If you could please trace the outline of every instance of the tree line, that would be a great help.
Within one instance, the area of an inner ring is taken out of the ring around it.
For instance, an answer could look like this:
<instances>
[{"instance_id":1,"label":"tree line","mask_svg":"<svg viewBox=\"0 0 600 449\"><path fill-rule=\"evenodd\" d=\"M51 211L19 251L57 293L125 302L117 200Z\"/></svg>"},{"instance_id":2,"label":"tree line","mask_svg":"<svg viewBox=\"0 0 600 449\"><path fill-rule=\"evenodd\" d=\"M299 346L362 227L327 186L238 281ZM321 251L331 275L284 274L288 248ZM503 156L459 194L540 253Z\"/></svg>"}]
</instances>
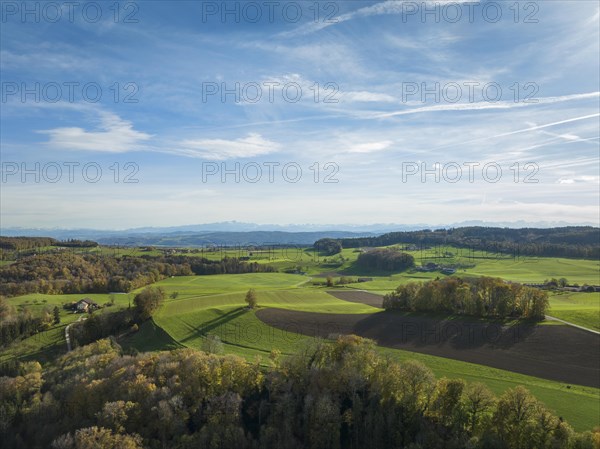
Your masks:
<instances>
[{"instance_id":1,"label":"tree line","mask_svg":"<svg viewBox=\"0 0 600 449\"><path fill-rule=\"evenodd\" d=\"M0 295L9 296L17 296L32 293L55 294L88 293L127 292L171 276L241 273L274 271L273 267L241 261L237 258L226 258L219 260L180 256L168 257L154 257L150 256L132 257L127 256L117 257L102 255L62 253L64 254L47 254L25 257L12 264L0 267Z\"/></svg>"},{"instance_id":2,"label":"tree line","mask_svg":"<svg viewBox=\"0 0 600 449\"><path fill-rule=\"evenodd\" d=\"M398 362L378 355L373 341L354 336L341 336L334 343L315 341L287 359L270 358L270 368L265 368L235 356L221 356L185 348L167 352L126 355L114 341L107 339L75 349L44 369L36 362L23 363L14 377L0 377L0 439L6 447L17 449L186 449L209 448L265 449L373 449L378 448L493 449L593 449L600 441L600 431L576 433L569 424L549 410L522 386L509 389L498 397L481 383L467 383L461 379L436 378L426 366L414 361Z\"/></svg>"},{"instance_id":3,"label":"tree line","mask_svg":"<svg viewBox=\"0 0 600 449\"><path fill-rule=\"evenodd\" d=\"M0 249L5 250L19 251L26 250L30 250L42 247L55 246L63 247L86 248L100 246L97 242L90 240L69 239L62 241L48 237L10 237L0 236Z\"/></svg>"},{"instance_id":4,"label":"tree line","mask_svg":"<svg viewBox=\"0 0 600 449\"><path fill-rule=\"evenodd\" d=\"M26 250L41 247L50 246L55 246L58 242L56 239L47 237L8 237L0 236L0 249L7 250Z\"/></svg>"},{"instance_id":5,"label":"tree line","mask_svg":"<svg viewBox=\"0 0 600 449\"><path fill-rule=\"evenodd\" d=\"M233 274L249 273L268 272L276 272L275 268L267 265L254 262L243 261L237 257L230 257L226 256L220 260L212 260L201 257L179 256L169 256L159 259L176 266L189 266L193 274L198 275ZM141 256L148 259L151 256Z\"/></svg>"},{"instance_id":6,"label":"tree line","mask_svg":"<svg viewBox=\"0 0 600 449\"><path fill-rule=\"evenodd\" d=\"M422 283L412 282L398 286L393 292L384 296L383 307L387 310L397 310L456 314L481 317L504 318L522 318L534 320L543 320L548 307L548 293L542 290L525 286L517 283L507 283L499 278L484 277L467 279L455 277L433 280Z\"/></svg>"},{"instance_id":7,"label":"tree line","mask_svg":"<svg viewBox=\"0 0 600 449\"><path fill-rule=\"evenodd\" d=\"M343 248L351 248L385 246L401 243L425 246L434 245L451 245L463 248L514 255L514 257L527 256L596 259L600 258L600 228L590 227L567 227L543 229L535 228L526 228L518 229L487 227L462 227L457 228L386 233L380 236L374 237L345 238L338 240Z\"/></svg>"}]
</instances>

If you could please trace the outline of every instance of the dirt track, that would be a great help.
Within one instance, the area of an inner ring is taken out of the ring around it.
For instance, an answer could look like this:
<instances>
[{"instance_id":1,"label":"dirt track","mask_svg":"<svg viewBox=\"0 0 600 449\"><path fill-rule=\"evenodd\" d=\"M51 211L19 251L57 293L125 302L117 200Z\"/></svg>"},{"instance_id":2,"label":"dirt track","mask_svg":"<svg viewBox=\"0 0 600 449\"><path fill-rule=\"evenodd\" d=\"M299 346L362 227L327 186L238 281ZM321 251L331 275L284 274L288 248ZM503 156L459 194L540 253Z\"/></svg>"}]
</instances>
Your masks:
<instances>
[{"instance_id":1,"label":"dirt track","mask_svg":"<svg viewBox=\"0 0 600 449\"><path fill-rule=\"evenodd\" d=\"M567 326L557 325L530 325L522 324L512 327L503 326L497 323L491 323L461 320L445 320L392 312L380 312L372 314L323 314L270 308L257 311L256 315L268 325L291 332L312 336L328 337L332 334L355 334L376 340L380 346L402 349L475 363L557 381L600 388L600 360L598 356L600 336ZM365 292L347 292L358 293L376 296ZM364 300L373 300L363 295Z\"/></svg>"}]
</instances>

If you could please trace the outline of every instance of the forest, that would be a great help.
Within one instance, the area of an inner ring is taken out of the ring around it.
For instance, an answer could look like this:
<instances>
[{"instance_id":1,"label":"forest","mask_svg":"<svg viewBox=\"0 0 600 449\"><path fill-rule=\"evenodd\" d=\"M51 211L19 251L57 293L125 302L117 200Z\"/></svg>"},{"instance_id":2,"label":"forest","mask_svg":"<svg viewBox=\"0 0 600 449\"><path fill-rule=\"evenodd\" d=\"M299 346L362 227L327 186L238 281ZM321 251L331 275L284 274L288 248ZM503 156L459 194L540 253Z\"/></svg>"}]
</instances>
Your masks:
<instances>
[{"instance_id":1,"label":"forest","mask_svg":"<svg viewBox=\"0 0 600 449\"><path fill-rule=\"evenodd\" d=\"M461 379L436 379L429 369L415 361L398 362L379 356L373 341L350 335L331 343L315 340L290 357L282 359L277 351L272 351L267 367L230 355L224 356L187 349L127 356L114 340L106 339L75 349L43 369L38 362L22 362L15 377L0 377L0 441L13 449L110 449L185 449L209 448L322 449L419 448L491 449L562 448L593 449L600 441L600 431L577 433L561 418L548 409L523 387L508 389L499 398L481 383L467 383Z\"/></svg>"},{"instance_id":2,"label":"forest","mask_svg":"<svg viewBox=\"0 0 600 449\"><path fill-rule=\"evenodd\" d=\"M340 253L342 249L342 246L340 242L334 239L330 238L324 238L318 240L313 244L313 248L319 253L323 255L328 256L334 255Z\"/></svg>"},{"instance_id":3,"label":"forest","mask_svg":"<svg viewBox=\"0 0 600 449\"><path fill-rule=\"evenodd\" d=\"M33 293L56 294L87 293L127 292L158 281L166 277L192 275L241 273L273 271L273 268L255 263L245 262L235 258L225 258L221 261L181 256L165 257L153 257L149 256L135 257L124 256L119 258L105 256L65 253L61 254L46 254L21 258L13 264L0 267L0 295L15 296Z\"/></svg>"},{"instance_id":4,"label":"forest","mask_svg":"<svg viewBox=\"0 0 600 449\"><path fill-rule=\"evenodd\" d=\"M402 310L406 311L444 313L482 317L503 318L524 318L538 321L544 319L548 305L548 293L543 290L529 287L516 283L508 283L498 278L485 277L466 279L455 277L433 280L422 283L412 282L398 286L395 291L384 296L383 307L387 310Z\"/></svg>"},{"instance_id":5,"label":"forest","mask_svg":"<svg viewBox=\"0 0 600 449\"><path fill-rule=\"evenodd\" d=\"M392 272L393 271L403 271L414 266L414 258L412 255L390 248L377 248L361 253L357 259L357 266L368 271L379 270Z\"/></svg>"},{"instance_id":6,"label":"forest","mask_svg":"<svg viewBox=\"0 0 600 449\"><path fill-rule=\"evenodd\" d=\"M26 250L40 247L49 246L55 246L58 242L56 239L47 237L8 237L0 236L0 249L7 250Z\"/></svg>"},{"instance_id":7,"label":"forest","mask_svg":"<svg viewBox=\"0 0 600 449\"><path fill-rule=\"evenodd\" d=\"M525 256L579 258L596 259L600 258L600 229L592 227L568 227L544 229L532 228L513 229L509 228L477 227L460 227L462 228L398 232L394 232L375 237L339 239L343 248L350 248L384 246L402 243L425 246L438 245L452 245L468 249L508 254L516 257Z\"/></svg>"}]
</instances>

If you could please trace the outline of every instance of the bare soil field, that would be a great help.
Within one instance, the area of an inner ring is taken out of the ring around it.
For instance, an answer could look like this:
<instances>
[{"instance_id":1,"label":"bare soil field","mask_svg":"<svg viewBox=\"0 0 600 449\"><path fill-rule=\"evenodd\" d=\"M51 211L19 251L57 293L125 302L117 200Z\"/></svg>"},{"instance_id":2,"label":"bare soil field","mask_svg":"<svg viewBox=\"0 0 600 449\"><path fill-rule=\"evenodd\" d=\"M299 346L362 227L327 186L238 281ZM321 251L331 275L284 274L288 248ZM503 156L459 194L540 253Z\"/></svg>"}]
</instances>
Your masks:
<instances>
[{"instance_id":1,"label":"bare soil field","mask_svg":"<svg viewBox=\"0 0 600 449\"><path fill-rule=\"evenodd\" d=\"M412 351L474 363L557 381L600 388L600 360L598 356L600 336L570 326L554 325L537 325L520 323L510 326L499 323L453 319L447 320L395 312L380 312L372 314L326 314L269 308L257 311L256 316L268 325L290 332L326 338L336 334L354 334L373 339L381 346Z\"/></svg>"},{"instance_id":2,"label":"bare soil field","mask_svg":"<svg viewBox=\"0 0 600 449\"><path fill-rule=\"evenodd\" d=\"M372 293L364 291L328 291L327 293L339 299L346 301L365 304L378 308L382 308L383 297L379 295Z\"/></svg>"}]
</instances>

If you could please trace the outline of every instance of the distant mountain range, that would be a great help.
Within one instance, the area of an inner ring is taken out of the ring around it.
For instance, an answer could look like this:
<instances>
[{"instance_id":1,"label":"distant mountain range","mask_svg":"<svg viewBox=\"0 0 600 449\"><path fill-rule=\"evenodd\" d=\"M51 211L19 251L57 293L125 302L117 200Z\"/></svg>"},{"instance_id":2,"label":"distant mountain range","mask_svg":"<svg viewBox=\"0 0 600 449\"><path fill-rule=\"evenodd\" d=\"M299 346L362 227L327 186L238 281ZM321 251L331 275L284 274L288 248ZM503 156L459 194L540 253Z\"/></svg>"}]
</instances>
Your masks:
<instances>
[{"instance_id":1,"label":"distant mountain range","mask_svg":"<svg viewBox=\"0 0 600 449\"><path fill-rule=\"evenodd\" d=\"M346 238L375 236L390 232L474 226L505 227L512 228L545 228L571 226L575 224L564 222L499 222L467 221L459 223L432 226L427 224L375 224L363 225L341 224L291 224L285 225L248 223L233 221L214 223L165 227L146 227L118 230L39 228L0 228L0 236L33 236L50 237L61 240L72 239L93 240L102 244L134 246L146 245L167 246L186 246L272 244L297 244L308 245L321 238ZM598 226L592 223L576 223L582 226Z\"/></svg>"}]
</instances>

